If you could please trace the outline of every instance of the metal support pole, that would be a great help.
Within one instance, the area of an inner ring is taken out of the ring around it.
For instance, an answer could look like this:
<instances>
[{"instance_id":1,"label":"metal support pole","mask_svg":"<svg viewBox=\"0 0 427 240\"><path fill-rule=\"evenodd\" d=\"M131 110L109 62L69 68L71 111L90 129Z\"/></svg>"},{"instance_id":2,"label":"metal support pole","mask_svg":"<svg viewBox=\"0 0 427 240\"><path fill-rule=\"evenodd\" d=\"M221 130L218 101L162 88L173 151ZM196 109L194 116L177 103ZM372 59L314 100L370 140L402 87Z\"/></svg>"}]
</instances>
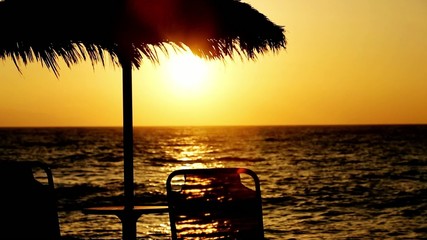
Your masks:
<instances>
[{"instance_id":1,"label":"metal support pole","mask_svg":"<svg viewBox=\"0 0 427 240\"><path fill-rule=\"evenodd\" d=\"M124 204L125 208L124 215L122 219L123 227L123 240L131 240L136 239L136 221L132 213L134 206L134 177L133 154L133 117L132 94L132 67L131 62L128 58L122 61L123 79L123 135L124 141L123 143L124 153Z\"/></svg>"}]
</instances>

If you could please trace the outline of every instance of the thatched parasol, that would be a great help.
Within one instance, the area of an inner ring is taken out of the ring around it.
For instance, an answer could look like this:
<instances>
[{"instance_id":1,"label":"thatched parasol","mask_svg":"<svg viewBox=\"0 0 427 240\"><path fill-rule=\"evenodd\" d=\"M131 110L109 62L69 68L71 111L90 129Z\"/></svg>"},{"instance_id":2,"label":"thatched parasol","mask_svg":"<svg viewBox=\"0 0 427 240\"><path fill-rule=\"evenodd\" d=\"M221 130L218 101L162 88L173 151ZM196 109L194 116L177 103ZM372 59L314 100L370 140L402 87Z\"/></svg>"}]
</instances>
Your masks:
<instances>
[{"instance_id":1,"label":"thatched parasol","mask_svg":"<svg viewBox=\"0 0 427 240\"><path fill-rule=\"evenodd\" d=\"M255 59L259 55L269 51L276 52L287 47L284 28L275 24L248 4L237 0L63 0L0 0L0 22L2 26L0 41L0 59L12 58L19 71L21 63L25 64L37 61L52 71L58 78L60 74L58 60L63 59L68 67L89 59L93 64L100 63L105 64L107 55L115 65L122 67L123 71L123 125L124 147L124 195L126 208L132 209L134 205L132 91L132 68L139 68L143 59L159 62L158 52L167 52L167 45L177 48L188 47L195 55L208 59L219 59L239 57L247 59Z\"/></svg>"}]
</instances>

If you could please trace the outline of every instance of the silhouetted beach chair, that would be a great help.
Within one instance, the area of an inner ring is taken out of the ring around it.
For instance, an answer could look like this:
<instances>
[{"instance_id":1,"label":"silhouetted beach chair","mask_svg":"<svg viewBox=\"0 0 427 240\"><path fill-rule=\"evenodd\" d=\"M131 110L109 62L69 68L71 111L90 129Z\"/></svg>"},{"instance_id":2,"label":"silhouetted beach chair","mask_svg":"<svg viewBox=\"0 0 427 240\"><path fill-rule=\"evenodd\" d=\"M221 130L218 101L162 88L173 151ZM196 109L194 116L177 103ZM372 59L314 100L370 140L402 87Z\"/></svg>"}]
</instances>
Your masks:
<instances>
[{"instance_id":1,"label":"silhouetted beach chair","mask_svg":"<svg viewBox=\"0 0 427 240\"><path fill-rule=\"evenodd\" d=\"M0 161L0 186L1 190L0 205L0 239L60 239L60 230L56 199L54 192L54 186L53 177L50 169L46 164L36 161ZM37 177L34 176L37 172Z\"/></svg>"},{"instance_id":2,"label":"silhouetted beach chair","mask_svg":"<svg viewBox=\"0 0 427 240\"><path fill-rule=\"evenodd\" d=\"M169 175L166 182L172 240L183 239L232 239L247 240L251 239L259 240L264 238L262 207L261 193L259 180L256 174L251 170L243 168L211 168L207 169L196 169L176 170Z\"/></svg>"}]
</instances>

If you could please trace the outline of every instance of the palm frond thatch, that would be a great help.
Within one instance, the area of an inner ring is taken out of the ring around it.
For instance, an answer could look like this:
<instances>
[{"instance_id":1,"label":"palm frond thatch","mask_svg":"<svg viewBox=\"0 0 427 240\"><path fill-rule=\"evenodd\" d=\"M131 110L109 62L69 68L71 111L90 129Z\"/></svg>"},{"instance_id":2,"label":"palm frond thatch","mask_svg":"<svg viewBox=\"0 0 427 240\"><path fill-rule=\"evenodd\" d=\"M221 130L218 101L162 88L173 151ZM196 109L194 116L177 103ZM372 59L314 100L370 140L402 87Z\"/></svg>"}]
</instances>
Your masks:
<instances>
[{"instance_id":1,"label":"palm frond thatch","mask_svg":"<svg viewBox=\"0 0 427 240\"><path fill-rule=\"evenodd\" d=\"M106 55L115 65L122 65L123 59L130 60L134 68L139 68L143 59L158 62L158 51L167 52L166 44L178 48L188 47L194 54L207 59L224 59L235 54L243 58L254 59L259 55L269 51L275 52L286 47L285 29L273 23L264 15L260 13L249 5L238 0L75 0L60 1L56 0L4 0L0 5L0 22L3 23L2 36L0 40L0 59L12 58L19 70L19 64L38 61L58 75L59 71L58 59L63 59L69 67L82 61L90 60L92 64L99 63L105 64Z\"/></svg>"}]
</instances>

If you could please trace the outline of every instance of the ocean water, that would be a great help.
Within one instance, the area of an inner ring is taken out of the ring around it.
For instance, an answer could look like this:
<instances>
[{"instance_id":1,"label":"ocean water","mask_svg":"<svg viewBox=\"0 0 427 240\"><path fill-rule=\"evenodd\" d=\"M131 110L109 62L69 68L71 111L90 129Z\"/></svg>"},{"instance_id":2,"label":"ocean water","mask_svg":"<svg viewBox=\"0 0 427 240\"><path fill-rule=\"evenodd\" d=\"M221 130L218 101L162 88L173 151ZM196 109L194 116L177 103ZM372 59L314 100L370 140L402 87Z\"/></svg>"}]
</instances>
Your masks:
<instances>
[{"instance_id":1,"label":"ocean water","mask_svg":"<svg viewBox=\"0 0 427 240\"><path fill-rule=\"evenodd\" d=\"M289 126L235 127L135 127L134 136L135 193L138 204L166 204L165 181L169 173L176 169L198 167L246 167L256 171L261 181L265 235L269 239L427 239L427 125L378 125L374 126ZM81 210L85 207L122 204L123 187L122 128L0 128L0 159L37 160L48 163L52 168L58 200L61 234L68 239L120 239L122 234L120 220L114 216L83 214ZM169 239L169 222L167 213L143 215L137 222L138 239Z\"/></svg>"}]
</instances>

